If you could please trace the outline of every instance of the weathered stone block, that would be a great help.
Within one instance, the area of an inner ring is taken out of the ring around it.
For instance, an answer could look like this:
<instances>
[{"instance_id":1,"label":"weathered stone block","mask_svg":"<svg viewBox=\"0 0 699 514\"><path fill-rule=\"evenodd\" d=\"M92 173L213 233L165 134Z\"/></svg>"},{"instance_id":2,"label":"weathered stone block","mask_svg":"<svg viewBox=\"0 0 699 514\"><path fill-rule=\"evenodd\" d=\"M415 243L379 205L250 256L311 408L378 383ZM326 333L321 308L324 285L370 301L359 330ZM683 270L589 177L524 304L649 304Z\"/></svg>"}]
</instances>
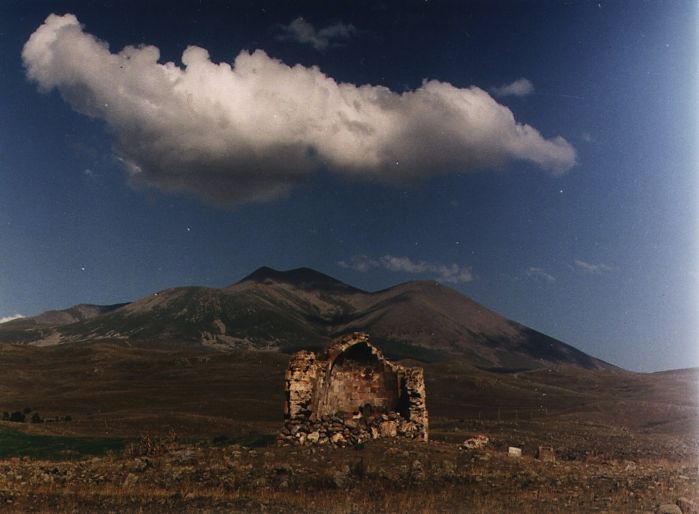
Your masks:
<instances>
[{"instance_id":1,"label":"weathered stone block","mask_svg":"<svg viewBox=\"0 0 699 514\"><path fill-rule=\"evenodd\" d=\"M522 449L517 447L508 447L508 456L518 458L522 456Z\"/></svg>"},{"instance_id":2,"label":"weathered stone block","mask_svg":"<svg viewBox=\"0 0 699 514\"><path fill-rule=\"evenodd\" d=\"M555 462L556 458L555 457L555 453L552 447L548 446L539 446L537 453L537 459L538 459L544 462Z\"/></svg>"}]
</instances>

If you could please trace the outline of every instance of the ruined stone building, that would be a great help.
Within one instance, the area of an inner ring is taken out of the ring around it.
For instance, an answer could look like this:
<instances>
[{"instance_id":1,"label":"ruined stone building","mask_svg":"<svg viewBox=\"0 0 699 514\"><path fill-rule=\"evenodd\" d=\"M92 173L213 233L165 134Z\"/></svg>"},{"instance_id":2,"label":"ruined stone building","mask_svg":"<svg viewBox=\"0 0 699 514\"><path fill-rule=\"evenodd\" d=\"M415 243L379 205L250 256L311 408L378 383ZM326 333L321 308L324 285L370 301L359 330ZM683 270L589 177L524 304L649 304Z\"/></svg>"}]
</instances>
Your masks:
<instances>
[{"instance_id":1,"label":"ruined stone building","mask_svg":"<svg viewBox=\"0 0 699 514\"><path fill-rule=\"evenodd\" d=\"M293 355L285 375L285 425L279 437L280 444L356 444L371 439L400 436L427 441L428 435L428 416L425 401L424 377L422 368L404 366L388 361L379 350L371 344L367 334L355 333L338 340L328 348L325 355L320 357L309 351L300 351Z\"/></svg>"}]
</instances>

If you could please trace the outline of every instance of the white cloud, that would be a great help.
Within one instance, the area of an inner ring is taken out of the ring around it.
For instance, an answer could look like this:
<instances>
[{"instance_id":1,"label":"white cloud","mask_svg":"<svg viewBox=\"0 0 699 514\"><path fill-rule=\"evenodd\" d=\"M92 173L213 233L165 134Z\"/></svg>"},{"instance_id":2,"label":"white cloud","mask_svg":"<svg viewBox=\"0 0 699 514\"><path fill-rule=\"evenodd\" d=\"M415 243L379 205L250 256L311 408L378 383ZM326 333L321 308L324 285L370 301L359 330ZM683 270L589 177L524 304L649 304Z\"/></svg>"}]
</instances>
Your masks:
<instances>
[{"instance_id":1,"label":"white cloud","mask_svg":"<svg viewBox=\"0 0 699 514\"><path fill-rule=\"evenodd\" d=\"M512 161L526 161L559 175L573 166L577 157L574 148L562 137L546 139L533 127L515 122L512 112L478 87L460 88L435 80L426 81L417 89L399 94L380 86L339 83L315 67L289 66L260 51L242 51L232 64L211 62L207 50L190 45L182 54L182 67L172 63L159 64L160 51L155 46L126 47L118 53L111 53L106 43L83 31L75 15L50 15L25 44L22 55L28 78L36 82L42 91L57 89L74 110L104 121L115 138L115 150L134 185L155 186L164 192L188 192L220 205L267 200L286 195L293 186L323 168L346 177L392 183L409 182L440 174L500 168Z\"/></svg>"},{"instance_id":2,"label":"white cloud","mask_svg":"<svg viewBox=\"0 0 699 514\"><path fill-rule=\"evenodd\" d=\"M395 272L402 272L412 274L428 274L436 276L437 279L445 282L456 283L469 282L473 280L473 275L470 267L453 264L448 265L431 263L423 261L414 261L407 257L399 257L388 255L383 256L377 259L373 259L364 255L352 256L348 261L339 261L337 264L341 267L351 269L362 272L366 272L372 269L380 268Z\"/></svg>"},{"instance_id":3,"label":"white cloud","mask_svg":"<svg viewBox=\"0 0 699 514\"><path fill-rule=\"evenodd\" d=\"M577 268L585 272L593 274L599 274L612 271L616 269L612 266L602 263L596 263L598 264L590 263L579 259L575 259L574 263Z\"/></svg>"},{"instance_id":4,"label":"white cloud","mask_svg":"<svg viewBox=\"0 0 699 514\"><path fill-rule=\"evenodd\" d=\"M365 255L355 255L346 261L344 260L336 262L341 267L347 269L352 269L356 271L362 272L366 272L370 270L381 266L380 261L372 259Z\"/></svg>"},{"instance_id":5,"label":"white cloud","mask_svg":"<svg viewBox=\"0 0 699 514\"><path fill-rule=\"evenodd\" d=\"M504 84L500 86L490 88L490 91L496 96L525 96L534 92L534 86L527 78L520 78L509 84Z\"/></svg>"},{"instance_id":6,"label":"white cloud","mask_svg":"<svg viewBox=\"0 0 699 514\"><path fill-rule=\"evenodd\" d=\"M3 317L0 317L0 324L8 322L17 319L23 318L26 317L20 314L16 314L14 315L7 316Z\"/></svg>"},{"instance_id":7,"label":"white cloud","mask_svg":"<svg viewBox=\"0 0 699 514\"><path fill-rule=\"evenodd\" d=\"M290 24L282 27L283 33L277 37L281 40L291 40L302 44L306 44L311 46L317 50L324 50L333 42L350 39L356 32L356 28L352 25L339 22L316 30L316 28L302 17L298 17L290 22Z\"/></svg>"},{"instance_id":8,"label":"white cloud","mask_svg":"<svg viewBox=\"0 0 699 514\"><path fill-rule=\"evenodd\" d=\"M542 268L538 267L529 267L526 272L527 276L544 280L548 282L553 282L556 280L554 276L549 273Z\"/></svg>"}]
</instances>

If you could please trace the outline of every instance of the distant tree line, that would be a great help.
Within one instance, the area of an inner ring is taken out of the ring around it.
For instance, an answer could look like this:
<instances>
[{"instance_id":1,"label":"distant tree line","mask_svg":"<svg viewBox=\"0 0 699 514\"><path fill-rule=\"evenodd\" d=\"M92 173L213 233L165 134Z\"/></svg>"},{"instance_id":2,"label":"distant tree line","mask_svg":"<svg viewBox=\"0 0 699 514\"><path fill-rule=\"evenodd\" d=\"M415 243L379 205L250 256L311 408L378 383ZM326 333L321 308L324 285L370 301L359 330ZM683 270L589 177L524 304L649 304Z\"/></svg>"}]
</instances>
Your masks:
<instances>
[{"instance_id":1,"label":"distant tree line","mask_svg":"<svg viewBox=\"0 0 699 514\"><path fill-rule=\"evenodd\" d=\"M29 407L23 408L25 409L11 412L7 411L3 411L2 416L2 420L5 421L23 423L27 422L27 417L30 423L56 422L67 422L72 421L72 417L69 415L59 416L55 416L44 418L37 412L32 413L32 409Z\"/></svg>"}]
</instances>

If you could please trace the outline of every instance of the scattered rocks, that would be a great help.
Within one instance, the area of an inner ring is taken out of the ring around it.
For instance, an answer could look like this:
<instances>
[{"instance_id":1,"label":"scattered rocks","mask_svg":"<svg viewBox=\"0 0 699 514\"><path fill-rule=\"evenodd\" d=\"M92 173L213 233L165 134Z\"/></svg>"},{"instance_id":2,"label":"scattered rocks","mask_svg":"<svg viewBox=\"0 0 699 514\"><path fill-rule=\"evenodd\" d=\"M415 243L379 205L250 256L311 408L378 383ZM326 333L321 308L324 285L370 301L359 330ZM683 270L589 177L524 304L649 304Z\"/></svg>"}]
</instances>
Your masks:
<instances>
[{"instance_id":1,"label":"scattered rocks","mask_svg":"<svg viewBox=\"0 0 699 514\"><path fill-rule=\"evenodd\" d=\"M490 440L488 436L481 434L479 434L471 438L466 439L460 446L461 449L477 450L484 449L488 444Z\"/></svg>"},{"instance_id":2,"label":"scattered rocks","mask_svg":"<svg viewBox=\"0 0 699 514\"><path fill-rule=\"evenodd\" d=\"M134 486L138 481L139 480L138 476L132 473L129 473L126 477L122 485L126 488Z\"/></svg>"},{"instance_id":3,"label":"scattered rocks","mask_svg":"<svg viewBox=\"0 0 699 514\"><path fill-rule=\"evenodd\" d=\"M133 462L129 464L128 469L133 472L142 472L149 467L150 461L146 458L136 458Z\"/></svg>"},{"instance_id":4,"label":"scattered rocks","mask_svg":"<svg viewBox=\"0 0 699 514\"><path fill-rule=\"evenodd\" d=\"M325 416L317 420L297 418L287 420L277 438L277 443L282 446L297 445L312 445L355 446L371 440L383 438L402 437L410 439L422 439L423 429L422 425L406 420L399 414L395 412L389 412L384 414L358 418L344 417L339 415Z\"/></svg>"}]
</instances>

